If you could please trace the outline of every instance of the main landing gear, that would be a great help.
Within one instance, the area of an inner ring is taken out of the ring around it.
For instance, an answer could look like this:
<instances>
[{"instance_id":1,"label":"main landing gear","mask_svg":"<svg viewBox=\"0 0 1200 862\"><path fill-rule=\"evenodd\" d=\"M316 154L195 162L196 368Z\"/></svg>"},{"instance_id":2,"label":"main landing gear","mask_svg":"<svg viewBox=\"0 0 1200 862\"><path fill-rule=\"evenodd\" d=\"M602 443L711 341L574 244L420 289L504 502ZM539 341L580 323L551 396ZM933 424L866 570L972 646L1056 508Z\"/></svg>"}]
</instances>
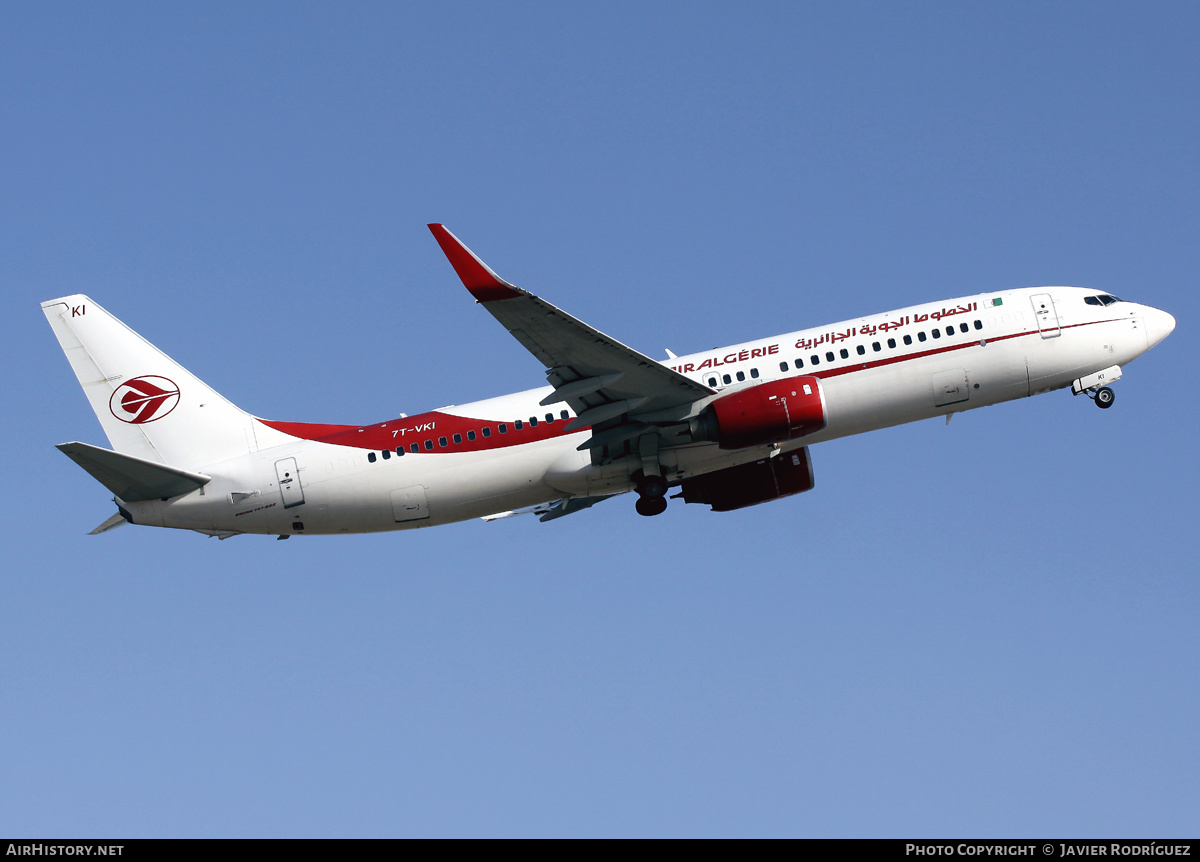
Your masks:
<instances>
[{"instance_id":1,"label":"main landing gear","mask_svg":"<svg viewBox=\"0 0 1200 862\"><path fill-rule=\"evenodd\" d=\"M636 511L642 516L652 516L660 514L666 510L667 506L666 494L668 489L667 481L661 476L655 475L648 476L639 471L635 476L635 486L639 496L635 506Z\"/></svg>"}]
</instances>

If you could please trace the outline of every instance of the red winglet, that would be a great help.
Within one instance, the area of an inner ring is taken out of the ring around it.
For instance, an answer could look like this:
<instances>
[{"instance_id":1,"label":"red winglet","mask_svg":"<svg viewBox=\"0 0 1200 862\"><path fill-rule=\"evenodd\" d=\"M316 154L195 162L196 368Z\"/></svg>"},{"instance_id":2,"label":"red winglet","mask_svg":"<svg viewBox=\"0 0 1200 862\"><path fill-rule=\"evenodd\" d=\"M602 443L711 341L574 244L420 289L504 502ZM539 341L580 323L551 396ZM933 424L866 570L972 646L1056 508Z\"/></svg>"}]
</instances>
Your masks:
<instances>
[{"instance_id":1,"label":"red winglet","mask_svg":"<svg viewBox=\"0 0 1200 862\"><path fill-rule=\"evenodd\" d=\"M472 252L442 224L435 223L427 225L465 286L479 303L514 298L523 295L523 291L502 279Z\"/></svg>"}]
</instances>

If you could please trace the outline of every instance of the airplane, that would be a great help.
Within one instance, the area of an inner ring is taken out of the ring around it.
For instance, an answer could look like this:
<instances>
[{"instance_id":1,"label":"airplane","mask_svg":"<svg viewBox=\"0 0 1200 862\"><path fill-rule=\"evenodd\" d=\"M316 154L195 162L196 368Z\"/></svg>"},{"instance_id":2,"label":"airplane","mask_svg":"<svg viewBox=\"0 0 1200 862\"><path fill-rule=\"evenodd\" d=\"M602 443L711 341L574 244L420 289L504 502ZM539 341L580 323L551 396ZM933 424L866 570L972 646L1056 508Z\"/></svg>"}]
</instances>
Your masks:
<instances>
[{"instance_id":1,"label":"airplane","mask_svg":"<svg viewBox=\"0 0 1200 862\"><path fill-rule=\"evenodd\" d=\"M715 349L655 361L500 277L440 223L428 227L469 293L545 366L548 386L361 426L264 420L235 406L83 294L46 301L41 306L113 448L72 441L57 447L113 493L118 512L91 532L95 535L126 523L191 530L222 539L241 534L290 536L392 531L531 513L548 522L633 490L640 515L655 516L667 509L667 493L722 513L812 490L811 446L829 440L964 411L1067 387L1109 409L1122 368L1170 335L1177 321L1167 312L1080 287L1036 287L995 291L914 306Z\"/></svg>"}]
</instances>

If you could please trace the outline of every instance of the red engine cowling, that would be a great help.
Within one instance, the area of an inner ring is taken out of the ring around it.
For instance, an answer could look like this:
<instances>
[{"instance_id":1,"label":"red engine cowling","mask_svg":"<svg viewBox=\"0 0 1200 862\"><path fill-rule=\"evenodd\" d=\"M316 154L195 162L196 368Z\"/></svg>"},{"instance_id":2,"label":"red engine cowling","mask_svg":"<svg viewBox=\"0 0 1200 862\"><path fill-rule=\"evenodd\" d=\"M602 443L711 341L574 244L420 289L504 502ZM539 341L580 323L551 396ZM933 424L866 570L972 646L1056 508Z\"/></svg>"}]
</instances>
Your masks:
<instances>
[{"instance_id":1,"label":"red engine cowling","mask_svg":"<svg viewBox=\"0 0 1200 862\"><path fill-rule=\"evenodd\" d=\"M684 480L681 485L685 502L709 504L713 511L731 511L810 490L814 485L811 459L807 447L796 451Z\"/></svg>"},{"instance_id":2,"label":"red engine cowling","mask_svg":"<svg viewBox=\"0 0 1200 862\"><path fill-rule=\"evenodd\" d=\"M827 421L823 395L818 378L811 376L796 376L765 383L735 392L715 400L703 412L693 437L715 441L723 449L734 449L781 442L814 433L824 428Z\"/></svg>"}]
</instances>

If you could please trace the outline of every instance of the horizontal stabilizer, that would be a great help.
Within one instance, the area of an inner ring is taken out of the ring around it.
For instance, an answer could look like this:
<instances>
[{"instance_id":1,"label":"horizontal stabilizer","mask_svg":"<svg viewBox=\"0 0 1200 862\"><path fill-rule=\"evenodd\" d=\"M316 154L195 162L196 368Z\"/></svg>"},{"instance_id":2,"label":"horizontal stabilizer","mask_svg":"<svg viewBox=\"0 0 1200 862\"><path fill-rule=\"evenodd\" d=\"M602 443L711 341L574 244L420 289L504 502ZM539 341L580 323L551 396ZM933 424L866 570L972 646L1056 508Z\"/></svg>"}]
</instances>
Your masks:
<instances>
[{"instance_id":1,"label":"horizontal stabilizer","mask_svg":"<svg viewBox=\"0 0 1200 862\"><path fill-rule=\"evenodd\" d=\"M599 497L574 497L566 500L561 504L544 513L540 514L539 521L545 522L557 519L591 507L596 504L611 498L609 495Z\"/></svg>"},{"instance_id":2,"label":"horizontal stabilizer","mask_svg":"<svg viewBox=\"0 0 1200 862\"><path fill-rule=\"evenodd\" d=\"M489 521L529 514L537 515L542 522L553 520L589 508L597 503L610 499L610 495L596 497L576 497L554 500L517 510L500 512L483 517L482 520Z\"/></svg>"},{"instance_id":3,"label":"horizontal stabilizer","mask_svg":"<svg viewBox=\"0 0 1200 862\"><path fill-rule=\"evenodd\" d=\"M211 477L126 455L80 442L69 442L56 447L79 465L124 502L136 502L177 496L197 489L211 481Z\"/></svg>"},{"instance_id":4,"label":"horizontal stabilizer","mask_svg":"<svg viewBox=\"0 0 1200 862\"><path fill-rule=\"evenodd\" d=\"M119 511L90 532L89 535L98 535L129 523Z\"/></svg>"}]
</instances>

